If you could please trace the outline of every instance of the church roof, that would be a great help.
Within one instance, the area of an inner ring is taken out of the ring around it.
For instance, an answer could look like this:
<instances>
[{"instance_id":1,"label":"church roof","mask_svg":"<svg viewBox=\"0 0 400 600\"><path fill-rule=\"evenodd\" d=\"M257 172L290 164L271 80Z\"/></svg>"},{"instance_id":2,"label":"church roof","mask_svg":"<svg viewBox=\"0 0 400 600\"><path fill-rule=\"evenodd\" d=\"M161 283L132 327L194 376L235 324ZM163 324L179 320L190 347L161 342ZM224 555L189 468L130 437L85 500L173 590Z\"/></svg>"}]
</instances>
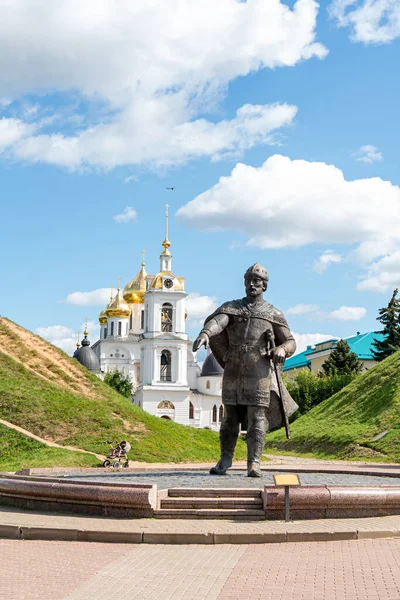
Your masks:
<instances>
[{"instance_id":1,"label":"church roof","mask_svg":"<svg viewBox=\"0 0 400 600\"><path fill-rule=\"evenodd\" d=\"M203 364L201 374L202 377L215 376L221 376L224 372L222 367L218 363L216 359L211 352L206 358Z\"/></svg>"},{"instance_id":2,"label":"church roof","mask_svg":"<svg viewBox=\"0 0 400 600\"><path fill-rule=\"evenodd\" d=\"M109 304L106 310L107 317L126 318L130 317L130 309L128 305L122 297L121 291L119 287L118 287L116 296L114 298Z\"/></svg>"},{"instance_id":3,"label":"church roof","mask_svg":"<svg viewBox=\"0 0 400 600\"><path fill-rule=\"evenodd\" d=\"M110 298L109 302L105 308L101 311L98 318L100 324L106 324L107 322L107 311L111 304L113 300L113 288L111 288L110 294Z\"/></svg>"},{"instance_id":4,"label":"church roof","mask_svg":"<svg viewBox=\"0 0 400 600\"><path fill-rule=\"evenodd\" d=\"M159 290L163 289L163 282L165 278L170 278L173 282L173 291L184 291L184 277L177 277L170 271L160 271L153 279L150 285L150 289L155 290L153 289Z\"/></svg>"},{"instance_id":5,"label":"church roof","mask_svg":"<svg viewBox=\"0 0 400 600\"><path fill-rule=\"evenodd\" d=\"M123 299L129 304L139 304L144 303L144 296L146 292L147 284L147 274L144 261L142 263L141 269L137 275L124 287L123 294Z\"/></svg>"},{"instance_id":6,"label":"church roof","mask_svg":"<svg viewBox=\"0 0 400 600\"><path fill-rule=\"evenodd\" d=\"M96 372L100 371L100 365L98 357L90 346L90 342L87 338L87 333L85 330L85 336L82 342L82 346L75 351L73 357L81 363L84 367L90 371Z\"/></svg>"}]
</instances>

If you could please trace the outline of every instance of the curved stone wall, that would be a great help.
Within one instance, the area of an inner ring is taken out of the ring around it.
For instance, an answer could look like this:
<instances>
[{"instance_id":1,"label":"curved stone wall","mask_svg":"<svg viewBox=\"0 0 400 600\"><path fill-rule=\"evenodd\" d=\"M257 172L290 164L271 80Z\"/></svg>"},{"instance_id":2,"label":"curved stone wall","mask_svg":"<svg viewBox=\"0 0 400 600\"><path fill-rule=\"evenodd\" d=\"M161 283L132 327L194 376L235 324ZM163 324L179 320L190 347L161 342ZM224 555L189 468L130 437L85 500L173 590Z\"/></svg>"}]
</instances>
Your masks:
<instances>
[{"instance_id":1,"label":"curved stone wall","mask_svg":"<svg viewBox=\"0 0 400 600\"><path fill-rule=\"evenodd\" d=\"M30 509L70 512L85 514L121 517L151 517L157 504L157 485L137 484L120 484L114 483L66 481L61 479L39 478L8 475L0 477L0 505L23 507Z\"/></svg>"},{"instance_id":2,"label":"curved stone wall","mask_svg":"<svg viewBox=\"0 0 400 600\"><path fill-rule=\"evenodd\" d=\"M400 486L327 486L304 486L290 488L290 515L293 520L303 519L362 517L386 516L400 514ZM267 519L284 519L284 512L285 500L283 487L265 486L263 496L264 508Z\"/></svg>"}]
</instances>

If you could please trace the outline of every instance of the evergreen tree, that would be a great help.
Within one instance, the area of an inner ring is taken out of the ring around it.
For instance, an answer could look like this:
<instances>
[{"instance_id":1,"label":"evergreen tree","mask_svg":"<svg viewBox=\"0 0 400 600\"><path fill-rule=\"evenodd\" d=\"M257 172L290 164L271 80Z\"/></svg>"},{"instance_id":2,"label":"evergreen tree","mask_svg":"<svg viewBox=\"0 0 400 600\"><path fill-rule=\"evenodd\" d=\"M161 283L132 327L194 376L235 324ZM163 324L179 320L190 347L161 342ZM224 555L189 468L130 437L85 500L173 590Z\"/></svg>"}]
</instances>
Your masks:
<instances>
[{"instance_id":1,"label":"evergreen tree","mask_svg":"<svg viewBox=\"0 0 400 600\"><path fill-rule=\"evenodd\" d=\"M358 374L361 372L363 366L358 359L357 355L350 350L350 346L345 340L341 339L336 344L329 356L327 360L323 363L322 368L325 374L329 376L335 375Z\"/></svg>"},{"instance_id":2,"label":"evergreen tree","mask_svg":"<svg viewBox=\"0 0 400 600\"><path fill-rule=\"evenodd\" d=\"M379 317L376 319L381 322L384 327L382 331L374 332L377 333L381 333L385 336L383 341L375 340L373 343L372 353L375 360L380 361L391 355L395 352L400 349L400 301L397 297L398 291L397 287L393 292L392 298L387 306L379 309Z\"/></svg>"},{"instance_id":3,"label":"evergreen tree","mask_svg":"<svg viewBox=\"0 0 400 600\"><path fill-rule=\"evenodd\" d=\"M128 398L132 396L133 385L132 381L129 375L125 375L121 370L116 369L106 373L104 377L104 382L114 389L122 395Z\"/></svg>"}]
</instances>

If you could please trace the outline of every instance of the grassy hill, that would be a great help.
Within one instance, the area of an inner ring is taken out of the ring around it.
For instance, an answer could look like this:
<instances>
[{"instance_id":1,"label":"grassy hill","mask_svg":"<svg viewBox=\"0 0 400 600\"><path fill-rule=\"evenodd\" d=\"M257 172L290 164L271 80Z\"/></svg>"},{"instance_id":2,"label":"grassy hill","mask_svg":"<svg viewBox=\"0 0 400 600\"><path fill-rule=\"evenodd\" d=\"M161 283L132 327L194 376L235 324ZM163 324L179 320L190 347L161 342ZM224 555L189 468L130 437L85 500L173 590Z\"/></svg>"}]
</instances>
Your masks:
<instances>
[{"instance_id":1,"label":"grassy hill","mask_svg":"<svg viewBox=\"0 0 400 600\"><path fill-rule=\"evenodd\" d=\"M0 461L0 471L16 471L24 467L27 468L60 466L69 467L95 467L100 465L100 461L93 455L76 452L69 450L50 447L0 424L0 442L1 446Z\"/></svg>"},{"instance_id":2,"label":"grassy hill","mask_svg":"<svg viewBox=\"0 0 400 600\"><path fill-rule=\"evenodd\" d=\"M4 318L0 318L0 418L19 426L48 441L102 454L107 452L106 439L117 440L127 439L132 447L130 454L131 460L154 462L181 462L214 461L219 457L219 441L217 433L207 430L199 430L154 417L137 407L109 387L62 351L32 333ZM32 466L92 466L101 464L96 457L77 452L48 447L0 425L0 470L9 470ZM237 448L236 459L245 458L245 444L240 440Z\"/></svg>"},{"instance_id":3,"label":"grassy hill","mask_svg":"<svg viewBox=\"0 0 400 600\"><path fill-rule=\"evenodd\" d=\"M308 455L316 457L339 458L354 460L400 461L400 352L397 352L355 380L332 397L323 402L291 424L291 439L286 441L283 429L267 435L266 451L285 452ZM378 441L371 441L374 437L388 429L388 433Z\"/></svg>"}]
</instances>

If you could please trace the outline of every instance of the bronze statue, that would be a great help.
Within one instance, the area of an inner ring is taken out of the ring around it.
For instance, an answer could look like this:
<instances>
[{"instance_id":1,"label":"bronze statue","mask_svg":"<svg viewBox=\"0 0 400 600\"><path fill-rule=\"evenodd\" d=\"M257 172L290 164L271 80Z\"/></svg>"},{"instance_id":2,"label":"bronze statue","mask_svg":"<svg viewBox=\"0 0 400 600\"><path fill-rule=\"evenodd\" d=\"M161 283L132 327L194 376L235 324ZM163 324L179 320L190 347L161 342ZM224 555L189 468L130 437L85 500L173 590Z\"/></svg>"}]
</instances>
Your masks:
<instances>
[{"instance_id":1,"label":"bronze statue","mask_svg":"<svg viewBox=\"0 0 400 600\"><path fill-rule=\"evenodd\" d=\"M222 399L224 406L224 415L220 430L221 455L217 465L210 470L211 474L224 475L231 466L240 426L247 423L248 477L260 477L260 463L267 430L281 426L298 407L279 379L285 359L293 354L296 348L296 344L282 313L263 299L263 292L267 290L268 274L264 267L257 263L247 270L244 276L246 295L243 299L226 302L206 319L202 330L192 346L195 352L202 346L210 347L219 363L224 369L222 392Z\"/></svg>"}]
</instances>

